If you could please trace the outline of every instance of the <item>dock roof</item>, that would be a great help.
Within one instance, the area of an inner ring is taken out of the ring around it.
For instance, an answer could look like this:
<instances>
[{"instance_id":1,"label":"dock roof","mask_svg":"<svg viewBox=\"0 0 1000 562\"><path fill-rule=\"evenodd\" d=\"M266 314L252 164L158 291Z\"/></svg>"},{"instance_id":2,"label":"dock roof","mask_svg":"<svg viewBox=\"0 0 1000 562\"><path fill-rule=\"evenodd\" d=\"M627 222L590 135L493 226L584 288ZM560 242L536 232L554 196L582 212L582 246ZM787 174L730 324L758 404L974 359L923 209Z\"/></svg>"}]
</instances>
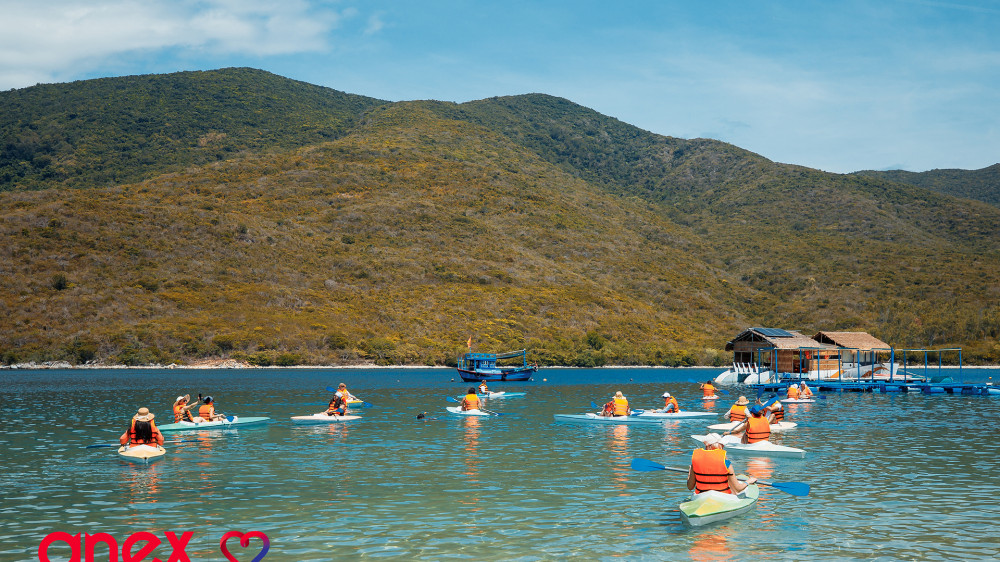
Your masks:
<instances>
[{"instance_id":1,"label":"dock roof","mask_svg":"<svg viewBox=\"0 0 1000 562\"><path fill-rule=\"evenodd\" d=\"M818 342L830 344L845 348L863 350L868 351L872 350L889 349L891 346L866 332L830 332L822 331L814 335L812 339Z\"/></svg>"},{"instance_id":2,"label":"dock roof","mask_svg":"<svg viewBox=\"0 0 1000 562\"><path fill-rule=\"evenodd\" d=\"M748 328L727 344L725 349L729 351L733 350L735 341L765 341L776 349L825 348L835 349L836 345L817 341L796 331L767 328Z\"/></svg>"}]
</instances>

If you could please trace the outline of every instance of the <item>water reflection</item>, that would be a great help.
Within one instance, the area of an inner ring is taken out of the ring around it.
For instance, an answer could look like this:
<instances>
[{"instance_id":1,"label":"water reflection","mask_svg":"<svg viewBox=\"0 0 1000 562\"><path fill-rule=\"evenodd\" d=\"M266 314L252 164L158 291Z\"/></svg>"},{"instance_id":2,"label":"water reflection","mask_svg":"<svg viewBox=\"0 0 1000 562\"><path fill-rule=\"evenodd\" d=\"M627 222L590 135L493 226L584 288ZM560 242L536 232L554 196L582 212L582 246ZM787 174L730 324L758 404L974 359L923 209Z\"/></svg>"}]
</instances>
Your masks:
<instances>
[{"instance_id":1,"label":"water reflection","mask_svg":"<svg viewBox=\"0 0 1000 562\"><path fill-rule=\"evenodd\" d=\"M627 489L627 485L631 470L630 465L631 461L628 450L628 444L630 427L625 424L620 424L612 427L609 436L608 448L611 465L613 486L618 492L618 496L629 496Z\"/></svg>"},{"instance_id":2,"label":"water reflection","mask_svg":"<svg viewBox=\"0 0 1000 562\"><path fill-rule=\"evenodd\" d=\"M720 530L705 530L693 536L691 548L687 551L692 560L699 562L710 562L728 560L732 558L732 554L729 548L727 533Z\"/></svg>"}]
</instances>

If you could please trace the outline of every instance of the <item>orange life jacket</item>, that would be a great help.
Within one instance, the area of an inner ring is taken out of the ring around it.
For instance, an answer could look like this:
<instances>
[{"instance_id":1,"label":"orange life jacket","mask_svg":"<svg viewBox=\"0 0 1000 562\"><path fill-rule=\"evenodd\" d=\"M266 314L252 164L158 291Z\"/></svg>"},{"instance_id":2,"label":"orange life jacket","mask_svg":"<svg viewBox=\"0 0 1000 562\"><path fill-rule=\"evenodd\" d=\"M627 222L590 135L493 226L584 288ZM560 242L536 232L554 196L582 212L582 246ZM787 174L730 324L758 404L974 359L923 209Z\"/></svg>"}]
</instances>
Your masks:
<instances>
[{"instance_id":1,"label":"orange life jacket","mask_svg":"<svg viewBox=\"0 0 1000 562\"><path fill-rule=\"evenodd\" d=\"M812 396L813 396L813 394L811 390L804 384L802 384L800 390L800 396L803 398L808 398Z\"/></svg>"},{"instance_id":2,"label":"orange life jacket","mask_svg":"<svg viewBox=\"0 0 1000 562\"><path fill-rule=\"evenodd\" d=\"M173 410L175 422L180 422L184 420L193 421L193 417L189 410L185 410L185 405L177 404L173 406Z\"/></svg>"},{"instance_id":3,"label":"orange life jacket","mask_svg":"<svg viewBox=\"0 0 1000 562\"><path fill-rule=\"evenodd\" d=\"M730 410L730 421L741 421L746 419L746 415L747 405L733 405Z\"/></svg>"},{"instance_id":4,"label":"orange life jacket","mask_svg":"<svg viewBox=\"0 0 1000 562\"><path fill-rule=\"evenodd\" d=\"M715 396L715 387L711 384L706 384L702 385L703 395L705 397Z\"/></svg>"},{"instance_id":5,"label":"orange life jacket","mask_svg":"<svg viewBox=\"0 0 1000 562\"><path fill-rule=\"evenodd\" d=\"M132 418L128 434L129 436L129 448L144 444L150 445L163 443L163 438L153 420L149 420L151 431L151 440L148 442L137 437L135 425L136 420Z\"/></svg>"},{"instance_id":6,"label":"orange life jacket","mask_svg":"<svg viewBox=\"0 0 1000 562\"><path fill-rule=\"evenodd\" d=\"M619 398L615 397L613 400L614 404L614 408L613 415L617 416L621 416L628 415L629 405L627 399L623 398Z\"/></svg>"},{"instance_id":7,"label":"orange life jacket","mask_svg":"<svg viewBox=\"0 0 1000 562\"><path fill-rule=\"evenodd\" d=\"M726 459L726 451L722 449L711 450L701 448L693 450L691 465L695 478L695 492L699 493L710 490L714 490L727 493L732 493L728 481L728 469L725 463Z\"/></svg>"},{"instance_id":8,"label":"orange life jacket","mask_svg":"<svg viewBox=\"0 0 1000 562\"><path fill-rule=\"evenodd\" d=\"M753 443L761 441L768 440L770 435L770 425L766 416L751 416L748 420L748 424L746 430L746 434L748 443Z\"/></svg>"},{"instance_id":9,"label":"orange life jacket","mask_svg":"<svg viewBox=\"0 0 1000 562\"><path fill-rule=\"evenodd\" d=\"M480 409L480 400L478 395L474 394L467 394L464 399L462 403L462 409L467 410Z\"/></svg>"},{"instance_id":10,"label":"orange life jacket","mask_svg":"<svg viewBox=\"0 0 1000 562\"><path fill-rule=\"evenodd\" d=\"M791 399L797 399L801 396L800 395L798 388L796 388L789 386L787 389L787 397Z\"/></svg>"},{"instance_id":11,"label":"orange life jacket","mask_svg":"<svg viewBox=\"0 0 1000 562\"><path fill-rule=\"evenodd\" d=\"M769 409L771 414L773 414L775 422L779 422L783 421L784 417L784 411L782 407L778 407L777 409Z\"/></svg>"},{"instance_id":12,"label":"orange life jacket","mask_svg":"<svg viewBox=\"0 0 1000 562\"><path fill-rule=\"evenodd\" d=\"M212 421L214 416L214 403L212 404L205 404L199 407L199 416L205 421Z\"/></svg>"},{"instance_id":13,"label":"orange life jacket","mask_svg":"<svg viewBox=\"0 0 1000 562\"><path fill-rule=\"evenodd\" d=\"M676 412L680 412L679 404L675 398L672 395L669 399L665 399L665 403L664 410L665 410L672 404L674 408L673 411Z\"/></svg>"}]
</instances>

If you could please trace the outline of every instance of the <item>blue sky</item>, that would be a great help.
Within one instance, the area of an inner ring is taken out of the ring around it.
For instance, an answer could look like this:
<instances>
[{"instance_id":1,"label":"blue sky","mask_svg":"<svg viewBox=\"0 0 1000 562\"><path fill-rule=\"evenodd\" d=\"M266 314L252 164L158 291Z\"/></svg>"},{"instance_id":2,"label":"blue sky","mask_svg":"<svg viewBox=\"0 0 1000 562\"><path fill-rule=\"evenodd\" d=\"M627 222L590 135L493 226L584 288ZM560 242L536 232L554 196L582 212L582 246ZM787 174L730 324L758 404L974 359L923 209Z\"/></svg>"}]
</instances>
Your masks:
<instances>
[{"instance_id":1,"label":"blue sky","mask_svg":"<svg viewBox=\"0 0 1000 562\"><path fill-rule=\"evenodd\" d=\"M0 90L99 77L250 66L302 81L387 100L435 99L460 102L494 96L538 92L560 96L655 133L685 138L705 137L726 141L774 160L838 172L874 169L984 168L1000 161L1000 1L849 0L843 1L586 1L489 2L377 0L363 1L281 0L0 0Z\"/></svg>"}]
</instances>

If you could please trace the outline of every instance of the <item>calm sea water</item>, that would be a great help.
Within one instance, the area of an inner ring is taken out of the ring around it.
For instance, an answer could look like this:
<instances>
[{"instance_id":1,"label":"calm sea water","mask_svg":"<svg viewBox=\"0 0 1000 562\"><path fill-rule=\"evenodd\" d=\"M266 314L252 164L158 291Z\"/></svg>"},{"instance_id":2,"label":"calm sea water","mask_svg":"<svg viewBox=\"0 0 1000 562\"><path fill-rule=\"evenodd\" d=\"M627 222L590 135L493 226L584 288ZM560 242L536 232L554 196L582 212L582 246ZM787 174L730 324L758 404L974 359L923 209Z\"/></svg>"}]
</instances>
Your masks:
<instances>
[{"instance_id":1,"label":"calm sea water","mask_svg":"<svg viewBox=\"0 0 1000 562\"><path fill-rule=\"evenodd\" d=\"M1000 558L995 526L1000 512L1000 446L996 437L1000 397L936 395L829 394L814 404L788 405L786 416L800 427L773 440L808 450L804 460L734 457L737 470L778 482L809 482L813 491L805 498L763 487L755 513L696 530L681 521L676 505L687 496L683 473L630 471L634 456L685 468L695 443L689 435L705 433L706 421L675 421L659 426L596 426L554 423L552 413L582 413L621 389L637 407L660 407L664 390L677 394L684 409L702 409L698 385L720 369L542 369L533 382L493 386L528 393L525 397L489 401L488 407L505 415L491 419L448 416L445 395L457 396L467 387L449 370L264 370L0 371L0 467L0 561L37 560L39 546L49 533L110 533L120 544L135 531L153 532L165 543L145 559L170 556L164 532L193 532L185 551L192 561L223 560L219 540L229 531L266 533L270 546L264 560L417 559L550 560L554 559L703 560L787 559L979 560ZM167 434L167 457L146 466L120 462L113 448L86 448L93 444L113 444L138 406L151 407L161 424L169 422L171 401L180 393L215 395L220 412L273 418L267 425L223 431ZM330 426L294 426L288 417L323 410L330 395L323 388L341 382L376 407L359 410L364 419ZM250 560L261 548L257 538L243 549L234 538L226 544L238 560ZM966 370L966 381L1000 379L1000 370ZM51 560L69 560L69 547L59 542L48 550ZM721 414L735 395L706 407ZM414 419L426 410L429 420Z\"/></svg>"}]
</instances>

